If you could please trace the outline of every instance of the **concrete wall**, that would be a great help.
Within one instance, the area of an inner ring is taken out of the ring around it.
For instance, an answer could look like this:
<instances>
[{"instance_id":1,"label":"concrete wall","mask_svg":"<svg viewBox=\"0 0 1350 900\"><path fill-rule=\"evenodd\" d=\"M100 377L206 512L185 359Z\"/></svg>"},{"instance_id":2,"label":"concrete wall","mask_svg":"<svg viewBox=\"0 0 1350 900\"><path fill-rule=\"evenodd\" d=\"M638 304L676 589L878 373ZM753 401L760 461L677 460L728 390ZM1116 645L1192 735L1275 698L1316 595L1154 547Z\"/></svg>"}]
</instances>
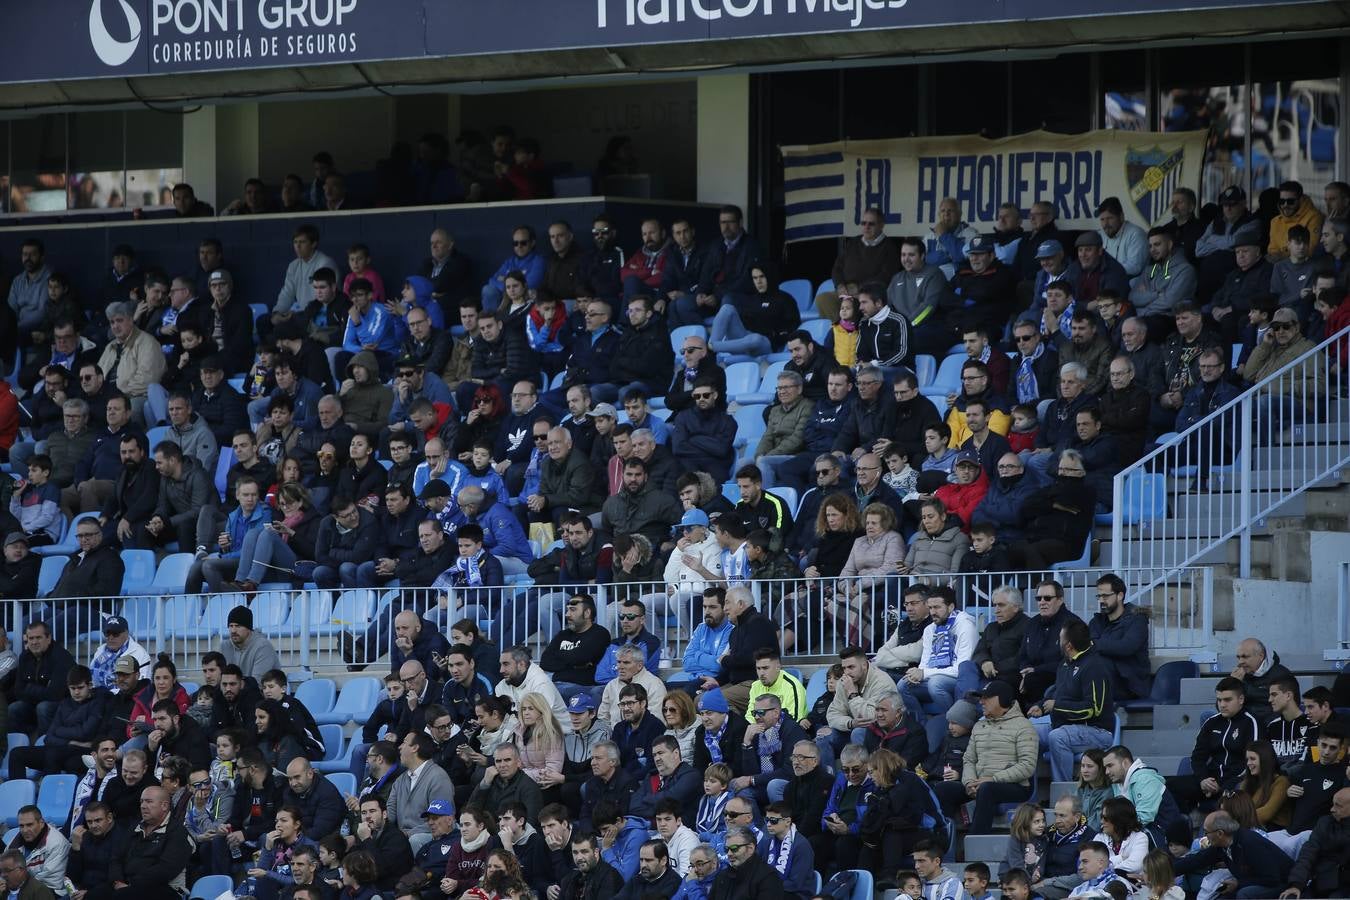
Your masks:
<instances>
[{"instance_id":1,"label":"concrete wall","mask_svg":"<svg viewBox=\"0 0 1350 900\"><path fill-rule=\"evenodd\" d=\"M699 78L698 83L698 201L706 203L734 203L747 210L749 195L750 78L747 74ZM748 225L753 232L757 224L751 221Z\"/></svg>"}]
</instances>

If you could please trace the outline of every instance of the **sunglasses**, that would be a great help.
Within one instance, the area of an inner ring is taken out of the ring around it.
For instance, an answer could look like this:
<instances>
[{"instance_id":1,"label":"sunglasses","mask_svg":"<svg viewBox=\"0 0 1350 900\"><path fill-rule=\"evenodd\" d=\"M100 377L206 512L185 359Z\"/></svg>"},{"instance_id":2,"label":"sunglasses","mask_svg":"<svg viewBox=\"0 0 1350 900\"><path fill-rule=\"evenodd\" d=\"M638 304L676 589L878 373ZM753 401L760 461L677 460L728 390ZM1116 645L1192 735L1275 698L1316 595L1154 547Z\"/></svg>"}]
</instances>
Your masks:
<instances>
[{"instance_id":1,"label":"sunglasses","mask_svg":"<svg viewBox=\"0 0 1350 900\"><path fill-rule=\"evenodd\" d=\"M816 470L815 474L817 478L825 477L833 473L833 469L823 469L821 470Z\"/></svg>"},{"instance_id":2,"label":"sunglasses","mask_svg":"<svg viewBox=\"0 0 1350 900\"><path fill-rule=\"evenodd\" d=\"M856 765L852 766L842 765L840 768L844 773L853 774L861 773L865 771L865 766L861 765Z\"/></svg>"},{"instance_id":3,"label":"sunglasses","mask_svg":"<svg viewBox=\"0 0 1350 900\"><path fill-rule=\"evenodd\" d=\"M594 228L591 233L594 235L602 235L609 234L612 229L608 228Z\"/></svg>"},{"instance_id":4,"label":"sunglasses","mask_svg":"<svg viewBox=\"0 0 1350 900\"><path fill-rule=\"evenodd\" d=\"M397 377L402 378L412 378L415 374L415 370L402 370L397 372Z\"/></svg>"},{"instance_id":5,"label":"sunglasses","mask_svg":"<svg viewBox=\"0 0 1350 900\"><path fill-rule=\"evenodd\" d=\"M714 394L710 392L699 392L691 395L694 400L698 400L713 399Z\"/></svg>"},{"instance_id":6,"label":"sunglasses","mask_svg":"<svg viewBox=\"0 0 1350 900\"><path fill-rule=\"evenodd\" d=\"M622 613L617 617L622 621L633 621L641 618L643 614L635 613Z\"/></svg>"},{"instance_id":7,"label":"sunglasses","mask_svg":"<svg viewBox=\"0 0 1350 900\"><path fill-rule=\"evenodd\" d=\"M752 711L752 716L757 719L763 718L768 715L769 710L763 710L757 709Z\"/></svg>"},{"instance_id":8,"label":"sunglasses","mask_svg":"<svg viewBox=\"0 0 1350 900\"><path fill-rule=\"evenodd\" d=\"M1298 204L1299 200L1298 198L1291 198L1281 197L1278 201L1278 205L1283 206L1294 206Z\"/></svg>"},{"instance_id":9,"label":"sunglasses","mask_svg":"<svg viewBox=\"0 0 1350 900\"><path fill-rule=\"evenodd\" d=\"M682 349L681 354L687 355L695 353L703 350L705 348L697 347L687 347Z\"/></svg>"},{"instance_id":10,"label":"sunglasses","mask_svg":"<svg viewBox=\"0 0 1350 900\"><path fill-rule=\"evenodd\" d=\"M777 825L783 821L782 817L767 816L765 819L765 822L770 825Z\"/></svg>"},{"instance_id":11,"label":"sunglasses","mask_svg":"<svg viewBox=\"0 0 1350 900\"><path fill-rule=\"evenodd\" d=\"M1284 322L1274 322L1270 325L1270 329L1274 331L1282 331L1291 330L1295 327L1294 323Z\"/></svg>"},{"instance_id":12,"label":"sunglasses","mask_svg":"<svg viewBox=\"0 0 1350 900\"><path fill-rule=\"evenodd\" d=\"M533 435L533 438L536 442L541 441L546 441L548 437L546 433L542 435Z\"/></svg>"},{"instance_id":13,"label":"sunglasses","mask_svg":"<svg viewBox=\"0 0 1350 900\"><path fill-rule=\"evenodd\" d=\"M513 246L520 247L529 246L532 242L528 240L513 240L512 243Z\"/></svg>"}]
</instances>

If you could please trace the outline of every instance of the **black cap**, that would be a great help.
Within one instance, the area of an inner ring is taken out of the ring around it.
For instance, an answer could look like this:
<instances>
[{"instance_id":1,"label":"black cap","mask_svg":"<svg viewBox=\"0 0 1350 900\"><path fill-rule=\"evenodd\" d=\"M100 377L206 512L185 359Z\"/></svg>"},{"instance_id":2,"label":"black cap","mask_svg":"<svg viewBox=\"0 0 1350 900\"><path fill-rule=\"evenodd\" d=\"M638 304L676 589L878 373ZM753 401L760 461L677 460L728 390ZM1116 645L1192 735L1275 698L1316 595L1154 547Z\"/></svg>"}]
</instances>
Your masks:
<instances>
[{"instance_id":1,"label":"black cap","mask_svg":"<svg viewBox=\"0 0 1350 900\"><path fill-rule=\"evenodd\" d=\"M199 365L199 369L204 371L207 370L224 372L225 368L221 356L213 354L205 357Z\"/></svg>"},{"instance_id":2,"label":"black cap","mask_svg":"<svg viewBox=\"0 0 1350 900\"><path fill-rule=\"evenodd\" d=\"M135 259L136 254L133 247L130 244L122 243L114 246L111 257L124 256Z\"/></svg>"},{"instance_id":3,"label":"black cap","mask_svg":"<svg viewBox=\"0 0 1350 900\"><path fill-rule=\"evenodd\" d=\"M988 683L980 694L985 698L997 698L1000 706L1006 709L1011 707L1015 699L1015 695L1012 686L1006 682L996 679Z\"/></svg>"},{"instance_id":4,"label":"black cap","mask_svg":"<svg viewBox=\"0 0 1350 900\"><path fill-rule=\"evenodd\" d=\"M409 354L405 353L399 357L396 362L396 368L400 368L404 367L421 369L425 367L424 362L415 358Z\"/></svg>"},{"instance_id":5,"label":"black cap","mask_svg":"<svg viewBox=\"0 0 1350 900\"><path fill-rule=\"evenodd\" d=\"M293 318L278 323L273 330L274 338L280 340L298 340L305 338L305 330L302 323Z\"/></svg>"},{"instance_id":6,"label":"black cap","mask_svg":"<svg viewBox=\"0 0 1350 900\"><path fill-rule=\"evenodd\" d=\"M440 479L431 479L423 488L419 497L423 501L434 498L449 498L451 494L450 486Z\"/></svg>"},{"instance_id":7,"label":"black cap","mask_svg":"<svg viewBox=\"0 0 1350 900\"><path fill-rule=\"evenodd\" d=\"M1245 202L1246 198L1245 190L1235 184L1225 189L1218 197L1218 201L1221 205L1228 204L1235 204Z\"/></svg>"},{"instance_id":8,"label":"black cap","mask_svg":"<svg viewBox=\"0 0 1350 900\"><path fill-rule=\"evenodd\" d=\"M981 234L973 237L969 242L967 248L967 254L976 253L995 253L995 244L991 236Z\"/></svg>"}]
</instances>

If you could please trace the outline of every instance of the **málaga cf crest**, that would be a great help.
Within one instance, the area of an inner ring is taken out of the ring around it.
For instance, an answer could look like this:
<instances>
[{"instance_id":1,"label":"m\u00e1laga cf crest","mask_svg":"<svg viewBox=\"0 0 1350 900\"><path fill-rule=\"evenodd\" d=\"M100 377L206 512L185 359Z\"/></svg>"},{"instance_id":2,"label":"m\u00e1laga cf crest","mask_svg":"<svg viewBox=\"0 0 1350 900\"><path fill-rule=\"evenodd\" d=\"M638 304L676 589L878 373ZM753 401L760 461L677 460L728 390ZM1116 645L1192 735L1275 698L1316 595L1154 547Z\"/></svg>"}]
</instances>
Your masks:
<instances>
[{"instance_id":1,"label":"m\u00e1laga cf crest","mask_svg":"<svg viewBox=\"0 0 1350 900\"><path fill-rule=\"evenodd\" d=\"M1167 150L1155 146L1150 149L1127 148L1125 157L1126 177L1131 199L1143 219L1151 226L1169 214L1171 195L1178 185L1183 166L1184 147Z\"/></svg>"}]
</instances>

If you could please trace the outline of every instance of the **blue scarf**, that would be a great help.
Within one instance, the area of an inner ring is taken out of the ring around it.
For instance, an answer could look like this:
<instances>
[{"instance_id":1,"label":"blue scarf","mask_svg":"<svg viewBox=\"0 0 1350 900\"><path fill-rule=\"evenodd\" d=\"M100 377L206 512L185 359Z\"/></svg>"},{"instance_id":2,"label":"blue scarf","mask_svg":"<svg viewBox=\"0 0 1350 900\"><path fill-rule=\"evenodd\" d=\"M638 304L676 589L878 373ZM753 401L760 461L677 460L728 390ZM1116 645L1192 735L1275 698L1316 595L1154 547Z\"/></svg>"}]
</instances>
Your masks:
<instances>
[{"instance_id":1,"label":"blue scarf","mask_svg":"<svg viewBox=\"0 0 1350 900\"><path fill-rule=\"evenodd\" d=\"M712 763L719 763L723 762L722 751L720 745L720 740L725 733L728 723L725 719L723 725L715 734L709 731L705 728L704 740L705 746L710 755Z\"/></svg>"},{"instance_id":2,"label":"blue scarf","mask_svg":"<svg viewBox=\"0 0 1350 900\"><path fill-rule=\"evenodd\" d=\"M1038 383L1032 366L1045 352L1045 343L1038 343L1035 352L1029 357L1021 355L1016 380L1018 402L1025 404L1034 404L1040 399Z\"/></svg>"},{"instance_id":3,"label":"blue scarf","mask_svg":"<svg viewBox=\"0 0 1350 900\"><path fill-rule=\"evenodd\" d=\"M954 642L952 632L952 628L954 621L954 615L943 624L934 626L934 633L928 665L932 668L947 668L954 665Z\"/></svg>"},{"instance_id":4,"label":"blue scarf","mask_svg":"<svg viewBox=\"0 0 1350 900\"><path fill-rule=\"evenodd\" d=\"M706 795L700 800L696 818L696 830L701 835L715 833L725 828L724 815L725 808L734 795L728 790L714 796Z\"/></svg>"},{"instance_id":5,"label":"blue scarf","mask_svg":"<svg viewBox=\"0 0 1350 900\"><path fill-rule=\"evenodd\" d=\"M482 587L482 577L480 565L486 551L482 548L470 558L460 557L455 564L455 568L463 577L465 586L476 587Z\"/></svg>"},{"instance_id":6,"label":"blue scarf","mask_svg":"<svg viewBox=\"0 0 1350 900\"><path fill-rule=\"evenodd\" d=\"M747 582L750 576L749 565L747 555L747 543L743 543L736 551L723 550L721 554L722 572L729 586L733 586Z\"/></svg>"},{"instance_id":7,"label":"blue scarf","mask_svg":"<svg viewBox=\"0 0 1350 900\"><path fill-rule=\"evenodd\" d=\"M758 751L761 773L766 774L773 772L775 768L773 754L780 752L782 748L781 735L781 721L779 726L774 726L761 733L758 738Z\"/></svg>"}]
</instances>

